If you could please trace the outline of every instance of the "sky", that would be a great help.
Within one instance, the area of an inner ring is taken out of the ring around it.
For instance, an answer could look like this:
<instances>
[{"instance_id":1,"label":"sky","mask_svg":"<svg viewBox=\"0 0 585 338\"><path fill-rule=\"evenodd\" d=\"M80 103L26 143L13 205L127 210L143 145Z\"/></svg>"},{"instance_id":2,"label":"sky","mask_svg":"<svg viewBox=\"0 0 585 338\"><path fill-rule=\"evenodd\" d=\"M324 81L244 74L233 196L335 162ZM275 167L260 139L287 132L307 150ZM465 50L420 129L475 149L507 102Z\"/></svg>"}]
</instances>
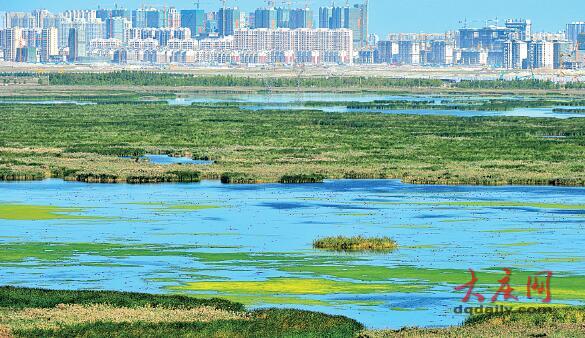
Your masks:
<instances>
[{"instance_id":1,"label":"sky","mask_svg":"<svg viewBox=\"0 0 585 338\"><path fill-rule=\"evenodd\" d=\"M444 32L462 27L461 21L467 20L469 26L479 26L484 25L486 20L494 20L498 17L501 24L506 18L530 18L533 22L533 29L537 32L545 31L554 32L562 31L567 23L574 21L585 21L585 0L485 0L481 1L465 0L370 0L370 31L382 35L391 32ZM108 0L104 1L90 0L0 0L0 11L27 11L37 8L45 8L54 12L69 9L88 9L95 8L99 5L103 8L113 7L115 3L130 9L138 7L144 4L158 6L174 6L181 9L193 7L194 0L128 0L124 1ZM257 0L228 0L228 5L236 5L245 10L252 10L257 7L265 5L265 1ZM201 0L202 7L211 10L216 10L220 5L220 0ZM331 4L331 0L311 0L311 6L316 10L319 6ZM337 4L344 4L346 0L337 0ZM296 1L300 6L308 1Z\"/></svg>"}]
</instances>

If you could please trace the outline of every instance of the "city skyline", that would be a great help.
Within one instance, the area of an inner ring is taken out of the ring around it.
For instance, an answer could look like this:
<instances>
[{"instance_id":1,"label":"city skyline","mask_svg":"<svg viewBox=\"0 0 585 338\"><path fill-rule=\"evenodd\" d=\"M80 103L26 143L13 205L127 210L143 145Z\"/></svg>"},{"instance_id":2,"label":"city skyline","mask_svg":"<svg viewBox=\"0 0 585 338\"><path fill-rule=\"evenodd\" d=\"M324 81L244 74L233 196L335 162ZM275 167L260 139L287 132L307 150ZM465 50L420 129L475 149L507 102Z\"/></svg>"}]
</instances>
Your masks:
<instances>
[{"instance_id":1,"label":"city skyline","mask_svg":"<svg viewBox=\"0 0 585 338\"><path fill-rule=\"evenodd\" d=\"M585 20L585 2L578 2L561 0L558 6L550 6L550 8L541 8L537 6L527 6L527 2L523 1L513 2L505 2L501 0L494 0L488 3L475 3L471 9L464 0L452 0L449 6L439 5L436 1L426 0L419 1L415 7L405 1L387 2L374 1L370 1L370 32L382 35L395 32L442 32L459 28L466 19L469 26L479 27L485 25L487 19L494 21L497 16L501 25L505 19L517 17L528 18L534 22L534 32L548 31L553 32L563 31L567 22ZM65 0L51 3L51 6L46 6L46 2L37 0L17 3L6 0L0 0L0 11L28 11L34 9L45 8L54 12L70 9L94 9L99 5L103 8L112 8L117 1L95 1L91 0L79 1ZM266 1L250 0L245 2L228 1L228 5L236 5L245 11L252 11L256 8L264 6ZM176 0L149 4L159 6L174 6L181 9L194 8L193 1ZM201 1L201 7L207 10L217 10L220 5L220 1ZM144 1L124 1L123 7L130 9L141 7ZM311 2L311 6L315 11L318 7L331 5L330 1L317 0ZM392 13L407 13L411 15L398 15L392 16ZM343 1L337 1L336 5L342 5ZM453 7L459 8L454 12ZM389 14L392 20L388 20ZM569 5L571 10L567 11Z\"/></svg>"}]
</instances>

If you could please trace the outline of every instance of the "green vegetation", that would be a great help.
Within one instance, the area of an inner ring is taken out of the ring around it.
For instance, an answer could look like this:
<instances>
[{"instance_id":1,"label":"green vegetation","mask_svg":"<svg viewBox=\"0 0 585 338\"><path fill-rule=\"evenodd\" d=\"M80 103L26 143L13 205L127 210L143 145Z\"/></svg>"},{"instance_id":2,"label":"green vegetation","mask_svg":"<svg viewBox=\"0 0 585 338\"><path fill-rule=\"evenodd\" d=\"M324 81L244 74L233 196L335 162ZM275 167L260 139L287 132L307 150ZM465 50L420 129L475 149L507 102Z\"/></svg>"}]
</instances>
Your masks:
<instances>
[{"instance_id":1,"label":"green vegetation","mask_svg":"<svg viewBox=\"0 0 585 338\"><path fill-rule=\"evenodd\" d=\"M447 87L463 89L579 89L585 88L585 84L580 82L556 83L551 81L533 80L521 80L505 81L501 80L485 81L466 80L459 82L451 82L435 79L405 79L401 78L324 76L270 78L234 76L200 76L187 74L146 72L121 71L105 73L52 73L48 75L51 85L66 85L70 86L81 85L109 86L116 85L161 86L246 87L264 87L268 86L277 88L282 87L323 88L358 88L419 87L436 88Z\"/></svg>"},{"instance_id":2,"label":"green vegetation","mask_svg":"<svg viewBox=\"0 0 585 338\"><path fill-rule=\"evenodd\" d=\"M325 178L396 178L408 183L424 184L521 185L552 185L585 186L585 119L541 119L517 117L479 117L467 118L447 116L393 115L358 113L327 113L311 111L241 111L235 108L205 108L158 105L154 106L136 105L45 106L3 105L0 122L0 180L27 180L54 177L87 182L123 182L140 183L173 182L196 182L202 179L220 179L226 183L289 182L317 182ZM119 157L124 156L139 156L147 153L188 155L200 158L213 158L215 164L203 166L170 165L165 166Z\"/></svg>"},{"instance_id":3,"label":"green vegetation","mask_svg":"<svg viewBox=\"0 0 585 338\"><path fill-rule=\"evenodd\" d=\"M286 175L281 177L279 181L280 183L289 184L312 183L322 183L325 178L325 176L318 174L300 174L298 175Z\"/></svg>"},{"instance_id":4,"label":"green vegetation","mask_svg":"<svg viewBox=\"0 0 585 338\"><path fill-rule=\"evenodd\" d=\"M0 204L0 219L9 220L43 220L66 219L100 219L94 217L73 215L70 213L81 213L83 210L76 208L67 208L51 206L28 205L16 204Z\"/></svg>"},{"instance_id":5,"label":"green vegetation","mask_svg":"<svg viewBox=\"0 0 585 338\"><path fill-rule=\"evenodd\" d=\"M578 99L569 100L565 98L563 100L552 98L553 99L532 98L530 99L499 99L477 100L442 100L438 102L432 101L415 101L393 100L386 101L378 100L370 102L355 102L347 103L346 107L350 109L399 110L399 109L408 110L449 110L472 111L507 111L519 108L531 108L552 107L565 105L572 106L580 106L585 105L585 101ZM554 108L553 112L573 112L578 109L568 109Z\"/></svg>"},{"instance_id":6,"label":"green vegetation","mask_svg":"<svg viewBox=\"0 0 585 338\"><path fill-rule=\"evenodd\" d=\"M136 337L150 336L203 337L217 336L226 337L323 337L349 337L357 335L364 327L354 320L339 316L332 316L314 312L280 309L270 309L247 312L241 304L217 299L203 299L181 296L169 296L114 292L88 291L55 291L6 287L1 287L0 292L0 336L29 337L33 336L52 337L70 337L74 336L93 337L113 336Z\"/></svg>"},{"instance_id":7,"label":"green vegetation","mask_svg":"<svg viewBox=\"0 0 585 338\"><path fill-rule=\"evenodd\" d=\"M521 337L531 336L580 337L584 335L585 308L561 306L535 306L538 310L530 312L521 312L512 307L512 312L472 315L460 326L435 329L409 328L398 330L365 330L361 324L345 317L327 315L315 312L283 309L271 309L248 311L240 304L224 300L179 296L172 296L100 291L56 291L8 287L0 287L0 334L4 337L71 337L75 336L92 337L117 336L132 337L156 336L191 337L348 337L376 338L381 337L464 337L494 336Z\"/></svg>"},{"instance_id":8,"label":"green vegetation","mask_svg":"<svg viewBox=\"0 0 585 338\"><path fill-rule=\"evenodd\" d=\"M317 249L321 249L339 251L380 251L384 252L388 251L392 251L396 249L397 245L395 241L387 237L377 238L368 238L360 236L352 237L347 237L340 236L336 237L328 237L314 241L313 247Z\"/></svg>"},{"instance_id":9,"label":"green vegetation","mask_svg":"<svg viewBox=\"0 0 585 338\"><path fill-rule=\"evenodd\" d=\"M203 307L203 306L230 311L243 311L244 307L240 304L234 303L220 299L199 299L183 296L169 296L107 291L52 291L40 289L33 289L9 287L0 287L0 307L5 308L53 308L60 304L75 304L79 305L106 304L110 306L132 308L148 306L157 307L162 307L172 309Z\"/></svg>"}]
</instances>

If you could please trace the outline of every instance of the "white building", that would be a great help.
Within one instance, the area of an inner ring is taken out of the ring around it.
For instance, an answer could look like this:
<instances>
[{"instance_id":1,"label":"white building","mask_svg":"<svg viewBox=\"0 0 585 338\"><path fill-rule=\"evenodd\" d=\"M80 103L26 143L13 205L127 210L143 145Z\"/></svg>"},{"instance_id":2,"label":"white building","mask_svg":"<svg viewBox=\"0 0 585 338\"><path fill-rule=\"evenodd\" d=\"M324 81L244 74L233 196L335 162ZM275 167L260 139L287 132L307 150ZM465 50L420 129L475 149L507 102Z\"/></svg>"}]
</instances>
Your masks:
<instances>
[{"instance_id":1,"label":"white building","mask_svg":"<svg viewBox=\"0 0 585 338\"><path fill-rule=\"evenodd\" d=\"M554 68L554 43L549 41L534 41L530 43L529 55L530 59L530 66L535 69L539 68L552 69Z\"/></svg>"},{"instance_id":2,"label":"white building","mask_svg":"<svg viewBox=\"0 0 585 338\"><path fill-rule=\"evenodd\" d=\"M524 41L514 40L509 40L504 43L503 47L504 59L503 68L512 69L521 69L526 67L526 63L529 55L528 43Z\"/></svg>"},{"instance_id":3,"label":"white building","mask_svg":"<svg viewBox=\"0 0 585 338\"><path fill-rule=\"evenodd\" d=\"M40 58L41 62L46 62L50 61L51 57L55 56L59 54L58 41L58 29L54 27L49 28L43 28L41 32L40 53Z\"/></svg>"}]
</instances>

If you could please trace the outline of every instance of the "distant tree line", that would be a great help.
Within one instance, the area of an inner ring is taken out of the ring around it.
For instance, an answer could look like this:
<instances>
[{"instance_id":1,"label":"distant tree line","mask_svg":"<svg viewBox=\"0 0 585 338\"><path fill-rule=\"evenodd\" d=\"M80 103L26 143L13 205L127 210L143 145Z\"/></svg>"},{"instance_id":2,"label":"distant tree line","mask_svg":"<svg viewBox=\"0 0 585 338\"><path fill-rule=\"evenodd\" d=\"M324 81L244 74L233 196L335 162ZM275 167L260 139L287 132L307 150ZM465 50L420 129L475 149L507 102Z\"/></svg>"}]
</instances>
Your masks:
<instances>
[{"instance_id":1,"label":"distant tree line","mask_svg":"<svg viewBox=\"0 0 585 338\"><path fill-rule=\"evenodd\" d=\"M122 85L145 86L190 86L213 87L265 87L284 88L291 87L314 88L359 88L363 87L374 88L400 87L413 88L417 87L428 88L446 87L450 88L471 89L580 89L585 88L585 82L574 82L560 83L547 80L530 79L502 80L465 80L456 82L447 80L435 79L409 79L399 78L344 76L285 77L281 78L233 76L227 75L202 76L187 74L147 72L141 71L117 71L102 73L52 73L48 74L51 85L90 85L101 86ZM24 72L17 73L0 73L0 77L4 76L19 77L27 77L36 76L36 74Z\"/></svg>"}]
</instances>

